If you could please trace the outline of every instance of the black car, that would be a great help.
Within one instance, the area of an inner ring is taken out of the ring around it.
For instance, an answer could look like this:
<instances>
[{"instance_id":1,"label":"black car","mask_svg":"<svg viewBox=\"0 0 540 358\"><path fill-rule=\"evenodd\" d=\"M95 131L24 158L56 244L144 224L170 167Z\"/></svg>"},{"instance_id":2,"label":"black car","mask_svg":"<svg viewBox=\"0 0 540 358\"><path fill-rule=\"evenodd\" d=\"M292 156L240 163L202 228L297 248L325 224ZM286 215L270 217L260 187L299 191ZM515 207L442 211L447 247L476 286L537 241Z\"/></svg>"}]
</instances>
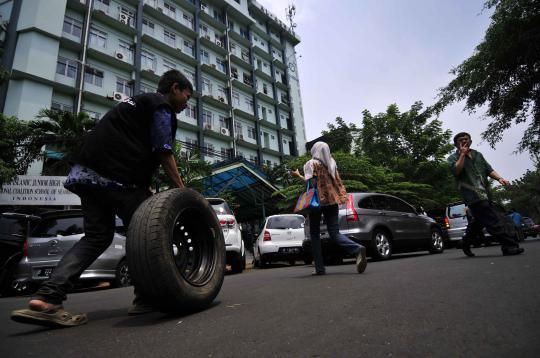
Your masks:
<instances>
[{"instance_id":1,"label":"black car","mask_svg":"<svg viewBox=\"0 0 540 358\"><path fill-rule=\"evenodd\" d=\"M423 211L415 208L400 198L391 195L376 193L350 193L348 197L348 203L339 206L338 220L340 232L368 249L368 253L374 258L384 260L390 258L393 253L423 250L427 250L431 253L441 253L444 249L443 235L440 225L431 218L425 215ZM342 257L341 253L329 238L323 216L321 224L321 239L324 257L326 261L340 261ZM303 242L304 261L309 264L312 260L311 240L309 238L309 226L306 222L305 229L305 238Z\"/></svg>"}]
</instances>

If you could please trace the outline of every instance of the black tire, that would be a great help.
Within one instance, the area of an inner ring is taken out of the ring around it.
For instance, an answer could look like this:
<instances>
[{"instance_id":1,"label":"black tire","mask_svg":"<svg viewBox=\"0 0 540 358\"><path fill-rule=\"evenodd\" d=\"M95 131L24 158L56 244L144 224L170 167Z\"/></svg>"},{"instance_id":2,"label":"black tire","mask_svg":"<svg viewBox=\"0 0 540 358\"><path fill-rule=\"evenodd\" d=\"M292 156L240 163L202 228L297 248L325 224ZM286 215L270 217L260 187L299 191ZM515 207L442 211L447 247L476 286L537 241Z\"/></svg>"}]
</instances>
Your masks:
<instances>
[{"instance_id":1,"label":"black tire","mask_svg":"<svg viewBox=\"0 0 540 358\"><path fill-rule=\"evenodd\" d=\"M245 265L245 256L240 256L240 254L236 255L234 255L230 262L231 266L231 272L234 273L241 273L243 270L243 265L242 263L243 261Z\"/></svg>"},{"instance_id":2,"label":"black tire","mask_svg":"<svg viewBox=\"0 0 540 358\"><path fill-rule=\"evenodd\" d=\"M431 237L429 247L429 252L432 254L438 254L443 252L444 250L444 243L442 235L442 232L437 228L432 228L431 233Z\"/></svg>"},{"instance_id":3,"label":"black tire","mask_svg":"<svg viewBox=\"0 0 540 358\"><path fill-rule=\"evenodd\" d=\"M378 229L373 230L372 234L371 247L371 255L374 259L379 260L386 260L390 258L392 254L392 243L390 235L385 229Z\"/></svg>"},{"instance_id":4,"label":"black tire","mask_svg":"<svg viewBox=\"0 0 540 358\"><path fill-rule=\"evenodd\" d=\"M266 268L268 266L268 262L266 260L265 262L265 257L261 254L260 253L259 267L262 268Z\"/></svg>"},{"instance_id":5,"label":"black tire","mask_svg":"<svg viewBox=\"0 0 540 358\"><path fill-rule=\"evenodd\" d=\"M122 259L117 266L114 281L112 282L112 286L115 287L127 287L132 285L132 282L130 274L126 259Z\"/></svg>"},{"instance_id":6,"label":"black tire","mask_svg":"<svg viewBox=\"0 0 540 358\"><path fill-rule=\"evenodd\" d=\"M203 196L191 189L172 189L154 195L141 204L134 214L128 231L126 248L131 277L135 287L147 301L162 311L170 313L180 313L200 310L209 306L219 292L223 282L226 262L225 244L221 228L215 212Z\"/></svg>"},{"instance_id":7,"label":"black tire","mask_svg":"<svg viewBox=\"0 0 540 358\"><path fill-rule=\"evenodd\" d=\"M290 261L289 259L289 264L290 266L294 266L296 264L296 260L291 259Z\"/></svg>"}]
</instances>

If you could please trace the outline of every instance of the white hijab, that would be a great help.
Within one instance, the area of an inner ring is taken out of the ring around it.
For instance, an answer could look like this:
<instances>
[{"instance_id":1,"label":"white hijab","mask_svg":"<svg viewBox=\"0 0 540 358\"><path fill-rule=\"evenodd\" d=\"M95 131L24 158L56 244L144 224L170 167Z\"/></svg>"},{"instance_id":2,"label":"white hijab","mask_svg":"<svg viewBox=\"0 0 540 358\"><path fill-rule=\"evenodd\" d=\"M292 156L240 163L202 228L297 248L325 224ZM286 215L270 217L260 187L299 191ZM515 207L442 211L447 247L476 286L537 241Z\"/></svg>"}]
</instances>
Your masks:
<instances>
[{"instance_id":1,"label":"white hijab","mask_svg":"<svg viewBox=\"0 0 540 358\"><path fill-rule=\"evenodd\" d=\"M330 153L330 149L327 143L319 141L315 143L311 149L312 158L317 160L321 162L325 165L329 172L331 176L335 179L336 175L337 166L335 161Z\"/></svg>"}]
</instances>

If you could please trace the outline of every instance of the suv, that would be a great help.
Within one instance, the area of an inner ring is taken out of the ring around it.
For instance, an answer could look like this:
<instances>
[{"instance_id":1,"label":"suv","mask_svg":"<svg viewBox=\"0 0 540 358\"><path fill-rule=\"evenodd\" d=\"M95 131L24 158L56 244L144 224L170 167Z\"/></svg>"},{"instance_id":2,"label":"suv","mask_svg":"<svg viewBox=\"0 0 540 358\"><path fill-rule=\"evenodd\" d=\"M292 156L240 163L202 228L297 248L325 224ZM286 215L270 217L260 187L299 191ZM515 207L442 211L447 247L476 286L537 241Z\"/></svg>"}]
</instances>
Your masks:
<instances>
[{"instance_id":1,"label":"suv","mask_svg":"<svg viewBox=\"0 0 540 358\"><path fill-rule=\"evenodd\" d=\"M16 292L23 293L31 292L37 287L39 283L47 279L63 256L72 246L82 238L84 234L82 210L60 210L56 211L43 213L40 220L24 244L23 256L15 270L12 287ZM80 276L80 281L110 281L114 287L122 287L131 285L126 259L125 245L126 241L124 229L121 220L117 218L116 223L116 231L111 245Z\"/></svg>"},{"instance_id":2,"label":"suv","mask_svg":"<svg viewBox=\"0 0 540 358\"><path fill-rule=\"evenodd\" d=\"M461 240L465 233L468 223L466 212L466 207L463 202L449 203L446 208L444 222L445 227L448 233L448 238L450 242L457 242Z\"/></svg>"},{"instance_id":3,"label":"suv","mask_svg":"<svg viewBox=\"0 0 540 358\"><path fill-rule=\"evenodd\" d=\"M442 253L444 249L443 237L440 226L431 218L416 210L409 204L401 199L391 195L376 193L349 193L347 203L339 206L338 222L340 232L355 241L366 247L373 258L384 260L390 258L393 253L418 250L427 250L431 253ZM336 257L342 258L341 253L336 251L337 247L330 240L323 216L321 226L321 241L323 248L323 254L325 258ZM304 261L309 264L312 260L311 240L309 238L309 225L306 223L306 232L303 244L305 254Z\"/></svg>"},{"instance_id":4,"label":"suv","mask_svg":"<svg viewBox=\"0 0 540 358\"><path fill-rule=\"evenodd\" d=\"M232 211L225 200L220 198L207 198L208 201L212 206L219 220L225 241L226 253L226 258L227 264L229 264L233 273L240 273L246 268L246 260L244 243L242 239L240 227Z\"/></svg>"}]
</instances>

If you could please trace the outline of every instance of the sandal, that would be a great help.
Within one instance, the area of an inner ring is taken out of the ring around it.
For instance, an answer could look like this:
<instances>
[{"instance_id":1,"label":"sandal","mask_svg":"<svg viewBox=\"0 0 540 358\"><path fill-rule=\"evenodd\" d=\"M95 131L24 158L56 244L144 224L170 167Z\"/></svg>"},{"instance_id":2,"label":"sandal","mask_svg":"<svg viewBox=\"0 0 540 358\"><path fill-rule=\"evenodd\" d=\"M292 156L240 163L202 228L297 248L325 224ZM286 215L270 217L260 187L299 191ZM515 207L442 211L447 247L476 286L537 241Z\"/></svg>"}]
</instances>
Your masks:
<instances>
[{"instance_id":1,"label":"sandal","mask_svg":"<svg viewBox=\"0 0 540 358\"><path fill-rule=\"evenodd\" d=\"M53 309L42 311L27 309L16 310L11 312L11 319L16 322L39 325L49 327L54 327L54 328L78 326L87 323L88 321L86 314L72 314L64 310L62 306L58 306Z\"/></svg>"}]
</instances>

